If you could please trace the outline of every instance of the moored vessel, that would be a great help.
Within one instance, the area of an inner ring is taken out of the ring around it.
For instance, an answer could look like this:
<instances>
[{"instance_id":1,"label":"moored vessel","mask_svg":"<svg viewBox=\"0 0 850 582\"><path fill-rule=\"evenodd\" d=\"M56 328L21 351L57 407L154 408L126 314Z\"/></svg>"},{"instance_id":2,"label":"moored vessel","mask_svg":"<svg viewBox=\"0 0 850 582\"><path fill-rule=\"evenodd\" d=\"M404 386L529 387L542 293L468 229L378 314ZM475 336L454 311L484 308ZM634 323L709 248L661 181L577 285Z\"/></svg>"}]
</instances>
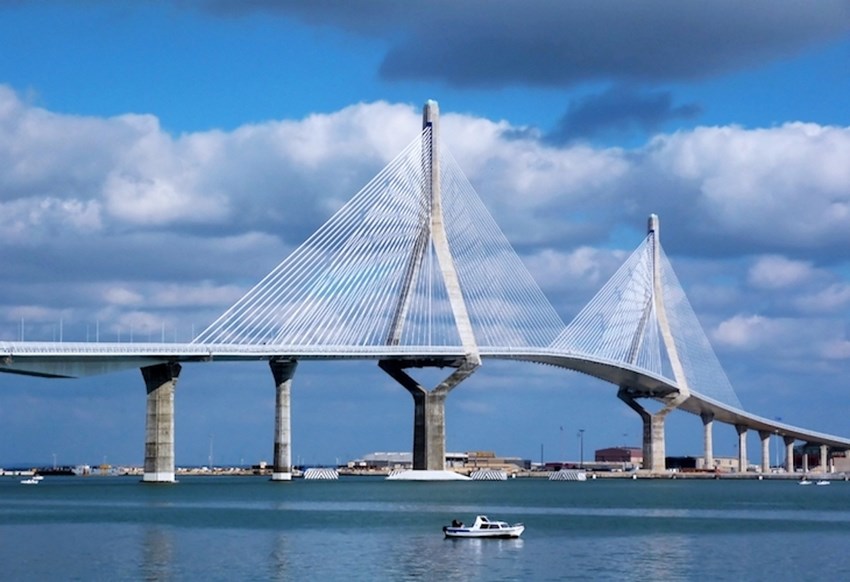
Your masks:
<instances>
[{"instance_id":1,"label":"moored vessel","mask_svg":"<svg viewBox=\"0 0 850 582\"><path fill-rule=\"evenodd\" d=\"M522 523L508 524L507 522L491 520L487 517L483 515L478 515L475 520L473 526L466 526L461 522L453 520L452 525L443 527L443 532L447 538L517 538L524 532L524 526Z\"/></svg>"}]
</instances>

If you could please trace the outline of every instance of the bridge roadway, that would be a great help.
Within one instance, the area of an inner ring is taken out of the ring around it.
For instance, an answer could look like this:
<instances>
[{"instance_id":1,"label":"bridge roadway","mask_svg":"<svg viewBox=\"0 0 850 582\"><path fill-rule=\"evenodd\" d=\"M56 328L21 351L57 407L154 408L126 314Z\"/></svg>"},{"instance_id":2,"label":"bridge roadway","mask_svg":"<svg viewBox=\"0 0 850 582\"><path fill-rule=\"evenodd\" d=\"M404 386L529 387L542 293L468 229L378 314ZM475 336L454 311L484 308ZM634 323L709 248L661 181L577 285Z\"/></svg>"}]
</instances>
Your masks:
<instances>
[{"instance_id":1,"label":"bridge roadway","mask_svg":"<svg viewBox=\"0 0 850 582\"><path fill-rule=\"evenodd\" d=\"M141 368L161 363L178 362L293 360L402 360L431 365L453 366L464 357L456 348L417 348L414 355L409 346L315 347L173 343L50 342L0 342L0 372L60 378L69 378L106 373L136 367ZM678 387L670 380L638 368L588 355L544 348L503 348L482 346L479 351L483 359L515 360L549 365L586 374L617 386L629 386L637 397L662 399L679 393ZM714 420L747 429L844 450L850 450L850 439L809 430L761 417L732 407L698 394L693 387L689 397L676 407L699 416L711 414Z\"/></svg>"}]
</instances>

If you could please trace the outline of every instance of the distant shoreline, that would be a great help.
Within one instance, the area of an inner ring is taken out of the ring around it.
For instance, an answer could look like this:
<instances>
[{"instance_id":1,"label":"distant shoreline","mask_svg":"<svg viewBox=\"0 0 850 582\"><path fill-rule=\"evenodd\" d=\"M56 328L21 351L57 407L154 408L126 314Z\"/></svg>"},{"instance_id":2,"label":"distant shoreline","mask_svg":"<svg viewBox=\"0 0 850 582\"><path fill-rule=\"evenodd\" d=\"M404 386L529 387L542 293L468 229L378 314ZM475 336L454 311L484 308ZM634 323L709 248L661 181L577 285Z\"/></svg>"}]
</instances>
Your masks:
<instances>
[{"instance_id":1,"label":"distant shoreline","mask_svg":"<svg viewBox=\"0 0 850 582\"><path fill-rule=\"evenodd\" d=\"M768 480L797 481L805 479L822 479L836 481L849 481L850 477L847 473L825 473L815 472L779 473L688 471L672 471L662 474L654 474L638 471L617 472L611 471L586 471L587 480L603 479L656 480L660 479L673 480ZM114 476L143 476L143 468L131 466L95 467L85 472L74 472L70 467L48 468L13 468L0 470L0 477L26 477L35 475L52 476L74 476L91 477ZM227 467L177 467L176 476L266 476L270 478L272 473L269 468ZM341 477L386 477L390 473L384 469L352 469L345 467L335 469ZM548 479L555 472L551 471L538 471L520 470L518 471L506 471L508 479ZM295 469L292 477L297 479L303 476L302 470ZM457 473L469 474L468 469Z\"/></svg>"}]
</instances>

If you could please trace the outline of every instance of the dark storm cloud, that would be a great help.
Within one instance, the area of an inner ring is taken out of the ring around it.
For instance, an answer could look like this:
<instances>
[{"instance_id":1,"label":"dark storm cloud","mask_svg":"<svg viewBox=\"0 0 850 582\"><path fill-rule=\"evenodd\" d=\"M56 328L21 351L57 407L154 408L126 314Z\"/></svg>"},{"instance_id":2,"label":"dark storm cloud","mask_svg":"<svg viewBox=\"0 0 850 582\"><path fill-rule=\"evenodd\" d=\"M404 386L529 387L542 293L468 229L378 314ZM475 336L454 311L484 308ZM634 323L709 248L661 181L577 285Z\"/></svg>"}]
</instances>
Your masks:
<instances>
[{"instance_id":1,"label":"dark storm cloud","mask_svg":"<svg viewBox=\"0 0 850 582\"><path fill-rule=\"evenodd\" d=\"M850 33L850 5L844 0L823 0L813 4L789 0L773 0L694 2L594 0L555 2L524 0L436 0L416 3L381 0L366 2L331 0L308 2L293 0L244 2L233 0L198 0L207 9L221 15L268 12L296 18L309 25L334 27L354 34L385 39L389 46L379 73L386 79L436 80L460 87L499 87L511 85L568 86L586 81L607 80L650 82L700 78L794 55L805 49Z\"/></svg>"},{"instance_id":2,"label":"dark storm cloud","mask_svg":"<svg viewBox=\"0 0 850 582\"><path fill-rule=\"evenodd\" d=\"M647 92L640 92L630 88L614 87L603 93L587 96L573 100L554 131L547 136L547 141L558 144L568 143L577 139L594 137L607 134L627 134L633 132L647 132L659 129L665 122L676 119L687 119L695 117L702 111L697 104L674 105L671 93L667 91Z\"/></svg>"}]
</instances>

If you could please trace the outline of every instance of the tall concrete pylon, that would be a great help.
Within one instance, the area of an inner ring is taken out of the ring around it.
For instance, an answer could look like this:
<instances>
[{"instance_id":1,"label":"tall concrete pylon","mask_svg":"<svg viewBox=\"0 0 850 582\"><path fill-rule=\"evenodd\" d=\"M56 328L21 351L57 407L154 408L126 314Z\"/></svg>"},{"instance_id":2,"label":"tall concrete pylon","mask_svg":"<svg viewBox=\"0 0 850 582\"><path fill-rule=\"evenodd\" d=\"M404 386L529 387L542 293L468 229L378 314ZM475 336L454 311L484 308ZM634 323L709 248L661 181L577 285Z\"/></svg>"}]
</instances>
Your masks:
<instances>
[{"instance_id":1,"label":"tall concrete pylon","mask_svg":"<svg viewBox=\"0 0 850 582\"><path fill-rule=\"evenodd\" d=\"M652 304L646 307L654 309L660 333L679 391L673 394L661 398L662 408L653 413L642 406L635 400L642 395L627 386L621 386L618 392L618 397L639 414L643 422L643 469L651 473L663 473L666 469L666 460L664 422L668 414L688 399L690 395L687 378L684 372L668 319L664 298L664 290L661 272L661 261L659 236L660 224L657 214L651 214L648 220L648 234L652 235ZM641 333L645 333L645 329L641 329Z\"/></svg>"},{"instance_id":2,"label":"tall concrete pylon","mask_svg":"<svg viewBox=\"0 0 850 582\"><path fill-rule=\"evenodd\" d=\"M141 368L147 394L146 407L146 423L143 482L150 483L175 483L174 421L174 395L176 383L181 370L181 364L174 362L158 364Z\"/></svg>"},{"instance_id":3,"label":"tall concrete pylon","mask_svg":"<svg viewBox=\"0 0 850 582\"><path fill-rule=\"evenodd\" d=\"M289 359L273 359L268 362L275 381L275 419L272 481L291 481L292 477L291 428L291 389L292 381L297 365L297 360Z\"/></svg>"},{"instance_id":4,"label":"tall concrete pylon","mask_svg":"<svg viewBox=\"0 0 850 582\"><path fill-rule=\"evenodd\" d=\"M410 392L414 399L413 470L445 471L445 400L449 392L478 368L482 362L454 264L446 233L443 212L439 147L439 109L436 101L428 100L423 109L423 129L431 132L423 132L422 157L422 168L426 178L423 182L421 231L412 250L387 343L392 346L398 343L425 255L432 247L437 258L440 271L464 353L463 358L441 359L389 359L380 361L379 366ZM404 369L416 367L447 367L456 367L455 371L430 391L411 377Z\"/></svg>"}]
</instances>

